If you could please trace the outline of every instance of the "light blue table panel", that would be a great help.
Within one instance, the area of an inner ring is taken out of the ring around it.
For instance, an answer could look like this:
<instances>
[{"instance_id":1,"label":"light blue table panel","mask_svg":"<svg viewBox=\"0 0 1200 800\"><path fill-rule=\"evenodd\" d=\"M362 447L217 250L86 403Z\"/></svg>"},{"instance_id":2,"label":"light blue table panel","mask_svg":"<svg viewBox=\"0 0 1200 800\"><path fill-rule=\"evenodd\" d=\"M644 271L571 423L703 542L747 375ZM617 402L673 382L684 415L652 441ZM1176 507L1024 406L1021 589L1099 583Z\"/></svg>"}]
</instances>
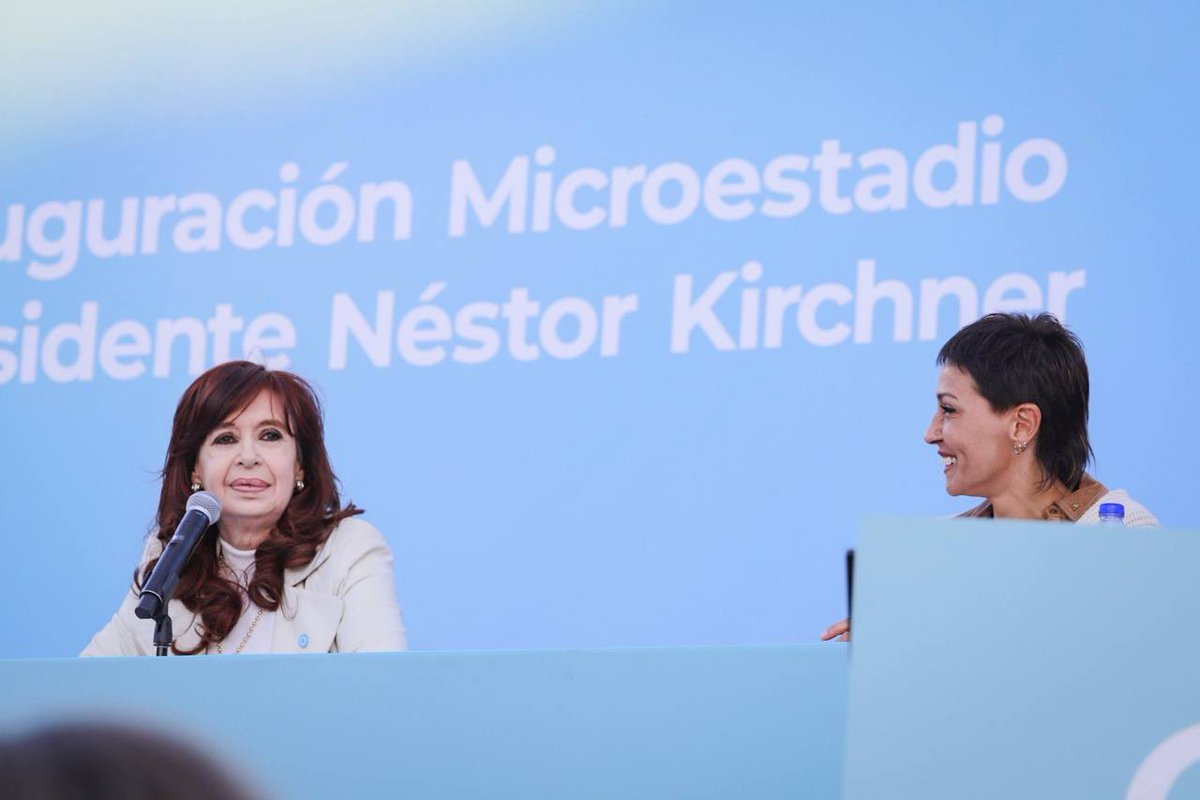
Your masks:
<instances>
[{"instance_id":1,"label":"light blue table panel","mask_svg":"<svg viewBox=\"0 0 1200 800\"><path fill-rule=\"evenodd\" d=\"M847 800L970 798L1122 798L1141 762L1171 734L1200 722L1200 533L974 520L872 520L863 526L858 549L845 783ZM1185 771L1170 794L1171 800L1200 797L1200 765Z\"/></svg>"},{"instance_id":2,"label":"light blue table panel","mask_svg":"<svg viewBox=\"0 0 1200 800\"><path fill-rule=\"evenodd\" d=\"M544 798L836 798L840 794L846 696L846 647L814 644L793 646L545 652L478 652L152 659L28 660L0 662L0 724L9 731L58 717L105 716L174 724L243 762L263 783L285 797Z\"/></svg>"}]
</instances>

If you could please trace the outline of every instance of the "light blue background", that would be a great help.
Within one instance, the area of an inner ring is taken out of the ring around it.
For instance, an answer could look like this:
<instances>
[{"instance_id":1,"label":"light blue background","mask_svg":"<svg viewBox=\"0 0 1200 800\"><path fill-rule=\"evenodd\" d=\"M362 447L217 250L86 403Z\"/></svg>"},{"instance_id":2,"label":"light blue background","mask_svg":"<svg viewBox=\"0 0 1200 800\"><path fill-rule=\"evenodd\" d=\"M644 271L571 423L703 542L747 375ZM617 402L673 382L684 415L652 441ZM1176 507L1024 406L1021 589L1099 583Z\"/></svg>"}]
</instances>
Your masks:
<instances>
[{"instance_id":1,"label":"light blue background","mask_svg":"<svg viewBox=\"0 0 1200 800\"><path fill-rule=\"evenodd\" d=\"M791 334L781 349L718 353L695 336L688 355L668 352L672 276L693 273L699 286L753 258L765 266L763 285L852 283L858 259L876 258L879 281L968 275L981 289L1001 273L1087 270L1087 287L1070 296L1067 321L1085 340L1093 375L1093 436L1101 481L1128 489L1170 525L1197 525L1190 482L1198 367L1192 321L1197 289L1194 10L1164 4L1010 5L1001 11L928 5L770 3L736 11L722 4L657 2L608 6L377 4L299 11L288 5L164 11L149 4L116 20L53 4L12 14L5 27L0 206L103 197L111 214L121 197L209 190L225 201L253 186L277 190L280 164L297 161L305 191L329 163L349 161L343 185L400 178L413 189L416 210L411 240L179 254L97 260L88 255L61 281L32 281L19 263L0 262L0 325L18 326L27 300L44 303L43 329L78 316L83 301L99 301L104 322L210 315L218 302L247 317L278 310L298 325L292 368L316 382L327 401L329 450L348 497L390 538L413 648L459 648L717 644L807 641L845 611L841 559L861 513L949 514L970 501L945 497L936 455L919 440L933 408L934 354L958 320L943 312L936 342L891 342L891 307L880 304L874 343L817 348ZM783 153L813 154L832 137L851 153L892 146L909 157L954 138L958 122L1003 116L1005 146L1044 136L1063 146L1071 166L1064 189L1045 203L928 209L832 216L814 204L799 217L719 222L701 211L677 226L652 225L635 211L627 228L511 235L496 227L451 240L445 232L451 162L467 158L485 181L495 181L512 158L552 143L558 170L683 161L701 172L731 156L762 164ZM0 385L4 456L1 521L11 565L0 608L0 657L75 654L119 604L153 514L171 414L190 377L177 365L170 378ZM378 290L394 289L401 314L431 281L445 281L444 306L502 298L519 285L541 300L638 293L642 307L626 324L620 356L517 363L503 355L481 366L375 367L357 353L343 372L327 368L331 296L347 291L365 308Z\"/></svg>"}]
</instances>

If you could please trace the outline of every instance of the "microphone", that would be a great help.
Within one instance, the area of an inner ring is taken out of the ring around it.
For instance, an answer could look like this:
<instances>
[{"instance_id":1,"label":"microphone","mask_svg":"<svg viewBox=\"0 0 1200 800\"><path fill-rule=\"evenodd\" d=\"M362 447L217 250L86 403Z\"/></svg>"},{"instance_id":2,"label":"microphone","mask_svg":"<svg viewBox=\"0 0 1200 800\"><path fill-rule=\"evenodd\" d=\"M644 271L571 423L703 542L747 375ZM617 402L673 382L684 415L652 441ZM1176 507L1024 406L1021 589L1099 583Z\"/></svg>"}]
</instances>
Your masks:
<instances>
[{"instance_id":1,"label":"microphone","mask_svg":"<svg viewBox=\"0 0 1200 800\"><path fill-rule=\"evenodd\" d=\"M143 619L155 619L164 614L176 588L181 571L190 559L198 543L209 526L216 523L221 513L221 503L212 493L201 491L191 495L187 501L185 514L177 526L141 591L139 602L135 610L136 616Z\"/></svg>"}]
</instances>

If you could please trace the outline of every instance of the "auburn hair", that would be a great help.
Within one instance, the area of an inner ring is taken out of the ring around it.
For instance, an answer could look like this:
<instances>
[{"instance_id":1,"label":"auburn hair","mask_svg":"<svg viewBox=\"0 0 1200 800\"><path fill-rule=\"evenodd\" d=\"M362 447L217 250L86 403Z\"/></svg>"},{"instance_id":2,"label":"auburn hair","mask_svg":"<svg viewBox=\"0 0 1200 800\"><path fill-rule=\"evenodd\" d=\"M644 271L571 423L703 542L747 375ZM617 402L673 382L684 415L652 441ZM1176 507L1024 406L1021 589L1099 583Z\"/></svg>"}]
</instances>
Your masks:
<instances>
[{"instance_id":1,"label":"auburn hair","mask_svg":"<svg viewBox=\"0 0 1200 800\"><path fill-rule=\"evenodd\" d=\"M200 449L210 432L246 408L263 392L268 392L284 413L284 421L297 446L297 457L304 474L304 489L295 492L269 535L256 549L254 574L246 591L251 603L267 611L277 610L282 602L284 570L308 565L339 521L363 511L351 503L342 508L338 483L325 449L323 416L320 402L312 386L297 375L246 361L233 361L213 367L197 378L185 391L175 411L170 440L161 475L162 483L156 519L156 536L165 546L184 514ZM242 592L237 583L219 573L216 545L219 523L208 529L182 573L174 596L200 617L200 642L190 650L173 649L177 654L194 655L225 638L243 612ZM145 582L157 561L157 557L135 573L135 586Z\"/></svg>"}]
</instances>

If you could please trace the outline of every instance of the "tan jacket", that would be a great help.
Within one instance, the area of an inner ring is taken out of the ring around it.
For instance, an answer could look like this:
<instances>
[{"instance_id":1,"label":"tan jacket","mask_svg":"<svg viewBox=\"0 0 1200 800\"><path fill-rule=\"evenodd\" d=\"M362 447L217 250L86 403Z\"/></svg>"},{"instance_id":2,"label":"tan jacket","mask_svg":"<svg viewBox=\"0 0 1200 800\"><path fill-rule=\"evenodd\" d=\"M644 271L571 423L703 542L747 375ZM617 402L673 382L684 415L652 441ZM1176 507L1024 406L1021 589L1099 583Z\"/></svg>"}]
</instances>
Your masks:
<instances>
[{"instance_id":1,"label":"tan jacket","mask_svg":"<svg viewBox=\"0 0 1200 800\"><path fill-rule=\"evenodd\" d=\"M284 598L276 618L272 640L272 653L311 653L404 650L407 646L400 608L396 599L391 551L382 535L373 525L353 516L340 522L308 565L284 571ZM87 656L152 655L154 622L137 618L134 612L139 597L131 588L117 612L80 655ZM168 607L176 643L182 649L190 649L199 642L198 617L178 600L172 600ZM152 536L143 555L142 564L161 553L162 542Z\"/></svg>"},{"instance_id":2,"label":"tan jacket","mask_svg":"<svg viewBox=\"0 0 1200 800\"><path fill-rule=\"evenodd\" d=\"M1159 521L1149 510L1133 499L1123 490L1108 490L1104 485L1085 473L1077 490L1048 505L1042 512L1041 518L1050 521L1062 521L1083 524L1097 524L1099 520L1099 505L1111 502L1121 503L1125 508L1124 527L1159 527ZM958 515L958 517L994 517L994 510L990 501L986 501Z\"/></svg>"}]
</instances>

